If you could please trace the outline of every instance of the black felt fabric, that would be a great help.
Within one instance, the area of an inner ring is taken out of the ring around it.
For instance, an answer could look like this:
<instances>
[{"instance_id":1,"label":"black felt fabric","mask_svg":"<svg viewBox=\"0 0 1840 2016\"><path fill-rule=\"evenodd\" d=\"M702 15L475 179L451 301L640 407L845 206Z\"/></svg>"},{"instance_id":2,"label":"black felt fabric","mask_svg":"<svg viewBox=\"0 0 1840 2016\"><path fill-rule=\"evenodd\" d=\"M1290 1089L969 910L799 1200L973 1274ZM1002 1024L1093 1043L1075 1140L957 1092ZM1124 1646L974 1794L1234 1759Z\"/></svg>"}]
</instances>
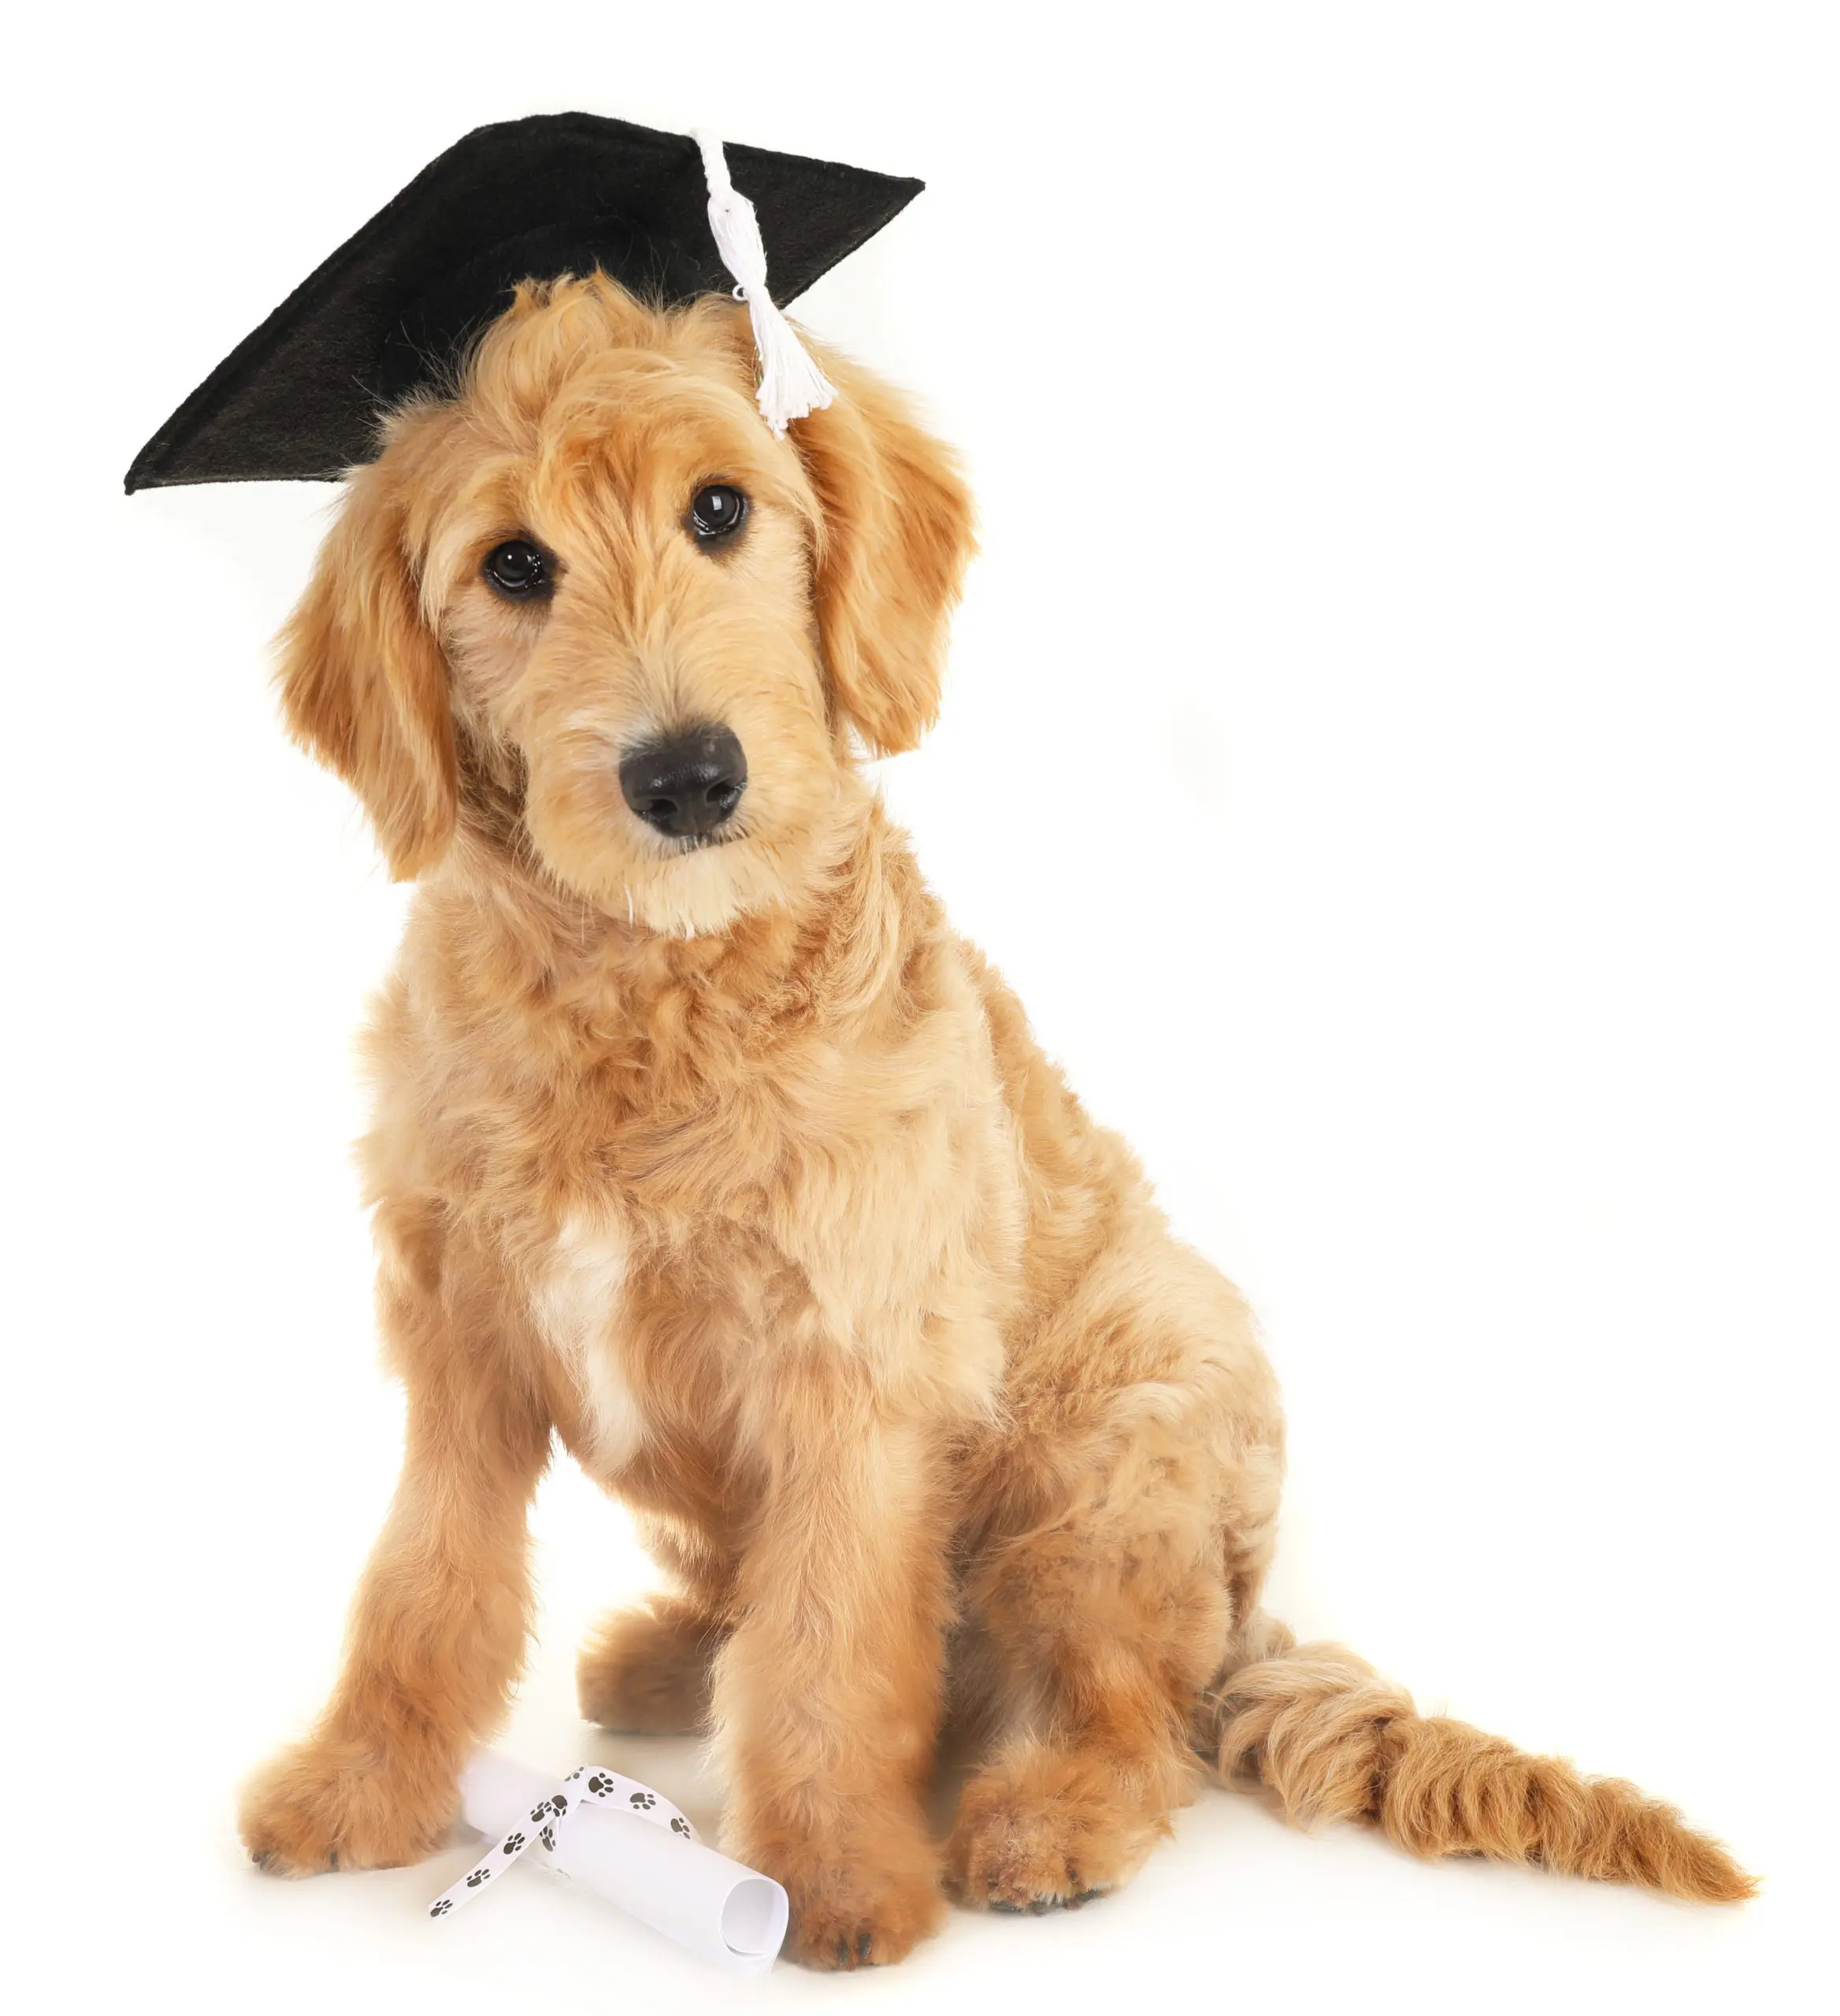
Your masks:
<instances>
[{"instance_id":1,"label":"black felt fabric","mask_svg":"<svg viewBox=\"0 0 1840 2016\"><path fill-rule=\"evenodd\" d=\"M636 293L671 303L731 287L710 235L700 154L694 140L584 113L537 116L478 128L437 158L319 268L193 392L140 451L125 478L127 489L207 482L332 477L376 453L378 413L440 372L507 302L517 281L603 268ZM774 298L783 306L887 224L924 186L913 180L734 144L725 149L733 185L756 206Z\"/></svg>"}]
</instances>

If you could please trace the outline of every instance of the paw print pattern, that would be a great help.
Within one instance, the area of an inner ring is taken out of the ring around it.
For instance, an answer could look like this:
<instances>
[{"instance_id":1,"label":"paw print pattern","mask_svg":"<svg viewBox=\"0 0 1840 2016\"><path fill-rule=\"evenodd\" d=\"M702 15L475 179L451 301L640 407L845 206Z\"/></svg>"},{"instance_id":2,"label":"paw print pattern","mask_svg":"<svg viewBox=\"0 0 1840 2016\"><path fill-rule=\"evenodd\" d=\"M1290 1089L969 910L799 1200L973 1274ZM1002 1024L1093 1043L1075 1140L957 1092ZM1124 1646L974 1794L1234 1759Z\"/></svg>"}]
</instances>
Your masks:
<instances>
[{"instance_id":1,"label":"paw print pattern","mask_svg":"<svg viewBox=\"0 0 1840 2016\"><path fill-rule=\"evenodd\" d=\"M696 1840L695 1829L668 1800L614 1772L583 1765L569 1775L558 1791L530 1807L527 1822L504 1837L484 1861L429 1906L428 1916L443 1918L535 1844L552 1852L558 1847L558 1821L570 1811L571 1797L609 1800L623 1797L629 1809L684 1839ZM581 1792L571 1795L569 1788L580 1785Z\"/></svg>"}]
</instances>

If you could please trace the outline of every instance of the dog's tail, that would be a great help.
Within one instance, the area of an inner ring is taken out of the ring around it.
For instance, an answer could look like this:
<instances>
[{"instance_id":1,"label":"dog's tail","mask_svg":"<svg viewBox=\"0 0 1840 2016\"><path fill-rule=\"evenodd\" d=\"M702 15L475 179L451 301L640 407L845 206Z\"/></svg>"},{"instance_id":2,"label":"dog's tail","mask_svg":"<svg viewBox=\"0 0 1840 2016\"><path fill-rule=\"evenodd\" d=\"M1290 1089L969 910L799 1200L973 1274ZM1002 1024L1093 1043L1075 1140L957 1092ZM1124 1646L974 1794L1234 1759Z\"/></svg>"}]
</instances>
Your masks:
<instances>
[{"instance_id":1,"label":"dog's tail","mask_svg":"<svg viewBox=\"0 0 1840 2016\"><path fill-rule=\"evenodd\" d=\"M1235 1635L1230 1656L1204 1706L1200 1746L1217 1754L1222 1776L1252 1775L1271 1788L1295 1825L1334 1817L1377 1824L1396 1844L1417 1855L1478 1855L1593 1878L1637 1884L1693 1899L1731 1902L1752 1896L1757 1885L1719 1843L1686 1827L1678 1812L1619 1780L1583 1777L1563 1759L1534 1755L1459 1721L1419 1715L1410 1696L1343 1647L1323 1642L1297 1646L1290 1631L1260 1611L1252 1612Z\"/></svg>"}]
</instances>

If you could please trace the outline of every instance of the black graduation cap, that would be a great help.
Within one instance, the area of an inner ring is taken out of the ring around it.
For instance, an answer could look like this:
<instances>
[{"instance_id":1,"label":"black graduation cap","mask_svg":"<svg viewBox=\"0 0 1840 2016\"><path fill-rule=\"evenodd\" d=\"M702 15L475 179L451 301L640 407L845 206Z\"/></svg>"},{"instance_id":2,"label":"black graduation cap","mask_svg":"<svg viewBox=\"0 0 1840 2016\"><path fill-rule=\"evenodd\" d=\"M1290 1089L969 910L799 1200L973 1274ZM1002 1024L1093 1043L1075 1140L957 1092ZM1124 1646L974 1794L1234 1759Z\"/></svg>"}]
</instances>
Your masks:
<instances>
[{"instance_id":1,"label":"black graduation cap","mask_svg":"<svg viewBox=\"0 0 1840 2016\"><path fill-rule=\"evenodd\" d=\"M696 140L589 113L539 115L477 128L440 155L312 274L208 376L143 447L125 477L126 490L206 482L333 478L377 452L377 416L420 386L442 380L463 348L508 304L517 282L602 269L640 296L672 305L732 287L711 230L703 165ZM752 201L767 250L771 297L783 306L888 223L925 185L915 180L739 145L725 150L734 187Z\"/></svg>"}]
</instances>

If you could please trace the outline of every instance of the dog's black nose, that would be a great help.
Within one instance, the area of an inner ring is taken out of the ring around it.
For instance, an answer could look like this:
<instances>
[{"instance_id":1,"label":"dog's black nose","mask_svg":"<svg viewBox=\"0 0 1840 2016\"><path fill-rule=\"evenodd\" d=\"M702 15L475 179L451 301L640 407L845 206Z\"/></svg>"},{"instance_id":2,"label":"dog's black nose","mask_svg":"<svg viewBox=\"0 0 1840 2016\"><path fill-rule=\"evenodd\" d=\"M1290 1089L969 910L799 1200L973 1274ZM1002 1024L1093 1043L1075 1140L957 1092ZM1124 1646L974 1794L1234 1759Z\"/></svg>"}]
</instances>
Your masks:
<instances>
[{"instance_id":1,"label":"dog's black nose","mask_svg":"<svg viewBox=\"0 0 1840 2016\"><path fill-rule=\"evenodd\" d=\"M732 816L746 788L748 772L744 754L736 736L725 726L704 727L634 751L621 762L619 776L625 801L639 817L662 833L675 836L699 836L714 830Z\"/></svg>"}]
</instances>

